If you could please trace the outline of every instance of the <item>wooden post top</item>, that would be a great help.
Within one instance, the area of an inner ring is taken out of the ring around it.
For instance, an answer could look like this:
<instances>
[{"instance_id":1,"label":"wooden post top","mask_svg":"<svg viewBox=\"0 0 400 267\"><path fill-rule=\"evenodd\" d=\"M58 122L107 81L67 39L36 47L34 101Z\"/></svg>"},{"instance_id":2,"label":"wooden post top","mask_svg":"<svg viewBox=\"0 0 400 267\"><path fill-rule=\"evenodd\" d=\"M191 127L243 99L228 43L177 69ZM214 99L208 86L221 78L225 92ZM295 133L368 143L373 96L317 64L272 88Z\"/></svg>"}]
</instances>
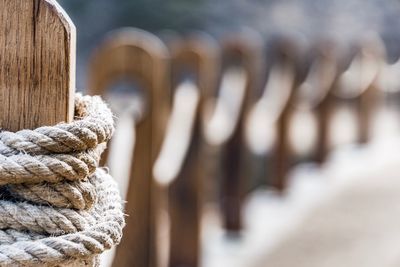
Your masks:
<instances>
[{"instance_id":1,"label":"wooden post top","mask_svg":"<svg viewBox=\"0 0 400 267\"><path fill-rule=\"evenodd\" d=\"M216 41L210 36L202 32L197 32L183 39L172 47L173 69L173 80L174 84L181 82L182 76L187 75L195 75L194 79L202 92L202 98L206 97L215 92L215 91L219 69L219 49Z\"/></svg>"},{"instance_id":2,"label":"wooden post top","mask_svg":"<svg viewBox=\"0 0 400 267\"><path fill-rule=\"evenodd\" d=\"M250 29L246 29L233 35L225 36L222 41L222 48L223 68L226 69L235 66L241 66L246 73L247 78L246 83L246 89L245 106L249 105L254 101L255 97L261 93L263 79L262 77L265 72L265 54L264 47L265 43L261 35L257 32ZM246 110L249 107L245 107Z\"/></svg>"},{"instance_id":3,"label":"wooden post top","mask_svg":"<svg viewBox=\"0 0 400 267\"><path fill-rule=\"evenodd\" d=\"M91 58L89 78L89 94L103 94L112 83L121 78L126 78L139 81L140 85L147 90L156 90L154 94L162 94L166 93L165 86L156 86L159 72L166 72L166 63L169 58L168 50L159 38L152 34L136 28L123 28L110 33L105 40L97 49ZM164 78L161 82L165 82Z\"/></svg>"},{"instance_id":4,"label":"wooden post top","mask_svg":"<svg viewBox=\"0 0 400 267\"><path fill-rule=\"evenodd\" d=\"M267 64L269 65L273 64L277 61L287 61L293 63L293 62L298 64L300 60L301 55L304 54L305 45L299 39L294 36L286 35L280 35L271 39L267 44Z\"/></svg>"},{"instance_id":5,"label":"wooden post top","mask_svg":"<svg viewBox=\"0 0 400 267\"><path fill-rule=\"evenodd\" d=\"M74 107L76 47L76 29L69 17L54 0L0 0L0 117L0 128L5 130L16 131L23 129L32 129L40 126L56 124L63 121L69 122L73 119Z\"/></svg>"},{"instance_id":6,"label":"wooden post top","mask_svg":"<svg viewBox=\"0 0 400 267\"><path fill-rule=\"evenodd\" d=\"M307 65L307 71L304 79L296 90L296 106L311 110L318 107L330 93L333 89L336 81L339 75L338 56L338 47L336 43L329 39L320 39L315 44L310 47L307 57L305 65Z\"/></svg>"},{"instance_id":7,"label":"wooden post top","mask_svg":"<svg viewBox=\"0 0 400 267\"><path fill-rule=\"evenodd\" d=\"M153 160L157 155L159 146L161 144L167 118L169 114L171 97L170 95L169 64L169 51L159 38L152 34L139 29L128 27L111 32L95 52L91 58L89 70L89 81L88 90L90 95L104 95L109 87L120 79L125 79L137 82L145 94L145 111L138 124L147 121L151 124L154 129L150 132L137 133L137 140L150 138L152 141Z\"/></svg>"},{"instance_id":8,"label":"wooden post top","mask_svg":"<svg viewBox=\"0 0 400 267\"><path fill-rule=\"evenodd\" d=\"M258 66L262 64L263 56L263 51L264 41L260 34L251 30L247 30L231 35L225 36L222 41L222 51L224 64L243 64L245 68L251 70Z\"/></svg>"},{"instance_id":9,"label":"wooden post top","mask_svg":"<svg viewBox=\"0 0 400 267\"><path fill-rule=\"evenodd\" d=\"M382 40L375 35L366 35L352 46L356 49L351 58L351 61L345 70L344 68L338 80L338 88L333 92L335 96L345 99L355 99L367 91L368 88L372 88L377 81L378 77L383 65L385 58L385 48Z\"/></svg>"}]
</instances>

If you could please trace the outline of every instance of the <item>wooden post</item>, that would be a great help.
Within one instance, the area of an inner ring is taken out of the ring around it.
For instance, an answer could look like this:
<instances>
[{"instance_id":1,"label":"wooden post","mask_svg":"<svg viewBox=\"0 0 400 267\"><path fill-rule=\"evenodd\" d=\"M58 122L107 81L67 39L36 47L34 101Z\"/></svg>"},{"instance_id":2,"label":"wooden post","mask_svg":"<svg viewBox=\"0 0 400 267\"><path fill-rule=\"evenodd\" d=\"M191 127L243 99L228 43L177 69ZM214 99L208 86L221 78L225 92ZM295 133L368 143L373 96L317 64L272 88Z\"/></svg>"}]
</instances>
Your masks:
<instances>
[{"instance_id":1,"label":"wooden post","mask_svg":"<svg viewBox=\"0 0 400 267\"><path fill-rule=\"evenodd\" d=\"M339 77L337 89L332 92L339 101L348 100L346 101L354 104L357 117L358 117L358 131L357 142L361 144L367 142L370 137L370 126L372 113L375 107L376 95L377 97L376 83L381 69L384 56L384 50L383 45L377 37L373 36L368 36L360 41L355 46L357 50L349 66Z\"/></svg>"},{"instance_id":2,"label":"wooden post","mask_svg":"<svg viewBox=\"0 0 400 267\"><path fill-rule=\"evenodd\" d=\"M358 126L358 139L357 141L361 144L365 144L370 140L371 136L371 126L373 115L376 110L377 98L378 95L377 84L378 75L382 64L384 60L384 46L379 39L373 39L367 40L362 40L361 45L360 43L362 53L366 54L367 57L371 57L371 59L376 61L377 67L375 74L365 90L358 96L356 106L357 104Z\"/></svg>"},{"instance_id":3,"label":"wooden post","mask_svg":"<svg viewBox=\"0 0 400 267\"><path fill-rule=\"evenodd\" d=\"M150 267L158 265L156 246L156 216L155 212L158 196L152 173L153 165L160 148L170 107L170 89L168 59L168 51L159 39L151 34L143 31L131 28L126 28L113 33L105 41L97 50L92 59L90 66L89 90L90 94L104 94L111 83L123 78L139 82L142 89L146 91L146 110L144 116L136 125L136 137L132 162L129 186L125 211L128 215L127 220L127 225L124 230L124 237L117 250L113 266L137 266Z\"/></svg>"},{"instance_id":4,"label":"wooden post","mask_svg":"<svg viewBox=\"0 0 400 267\"><path fill-rule=\"evenodd\" d=\"M357 107L358 125L358 143L362 144L366 144L370 140L371 136L371 126L372 118L376 104L377 96L376 85L370 85L368 89L357 98L357 104L356 102Z\"/></svg>"},{"instance_id":5,"label":"wooden post","mask_svg":"<svg viewBox=\"0 0 400 267\"><path fill-rule=\"evenodd\" d=\"M332 97L329 92L320 103L314 109L317 116L317 124L318 130L317 135L316 148L314 160L319 164L323 164L325 162L329 152L330 144L330 124L333 113L333 109L332 108L333 104ZM335 87L334 83L329 90L331 90Z\"/></svg>"},{"instance_id":6,"label":"wooden post","mask_svg":"<svg viewBox=\"0 0 400 267\"><path fill-rule=\"evenodd\" d=\"M169 267L195 267L199 266L201 209L202 205L202 168L201 151L203 146L202 129L202 108L204 101L206 95L213 90L216 85L217 71L217 67L215 45L210 37L199 33L188 38L179 45L176 44L173 53L173 86L175 87L187 78L196 84L200 91L200 98L197 107L197 111L193 123L190 141L187 152L180 169L179 173L170 186L170 193L169 195L171 228L170 239Z\"/></svg>"},{"instance_id":7,"label":"wooden post","mask_svg":"<svg viewBox=\"0 0 400 267\"><path fill-rule=\"evenodd\" d=\"M323 164L328 154L330 135L329 137L330 121L332 113L332 97L331 92L335 87L338 74L338 66L336 48L335 44L328 40L320 40L315 46L311 47L311 64L306 78L300 87L297 91L297 96L301 95L302 85L309 86L309 91L305 93L303 91L303 99L295 98L301 103L303 100L305 105L316 116L317 124L317 138L315 148L312 159L316 161L319 164Z\"/></svg>"},{"instance_id":8,"label":"wooden post","mask_svg":"<svg viewBox=\"0 0 400 267\"><path fill-rule=\"evenodd\" d=\"M68 122L72 121L74 112L76 31L72 22L55 0L0 0L0 106L0 127L5 130L16 131L23 129L32 129L40 126L56 124L63 121Z\"/></svg>"},{"instance_id":9,"label":"wooden post","mask_svg":"<svg viewBox=\"0 0 400 267\"><path fill-rule=\"evenodd\" d=\"M286 187L286 180L290 165L290 159L291 149L288 137L289 133L289 125L294 99L294 88L297 88L300 83L298 65L298 52L299 47L297 47L294 41L289 38L282 38L275 41L271 50L272 54L270 62L271 66L275 64L281 64L283 70L287 70L295 75L287 100L279 114L276 124L277 126L277 138L274 151L273 159L274 167L272 175L271 185L279 191L283 191Z\"/></svg>"},{"instance_id":10,"label":"wooden post","mask_svg":"<svg viewBox=\"0 0 400 267\"><path fill-rule=\"evenodd\" d=\"M238 116L232 133L228 140L222 146L221 150L222 163L220 188L221 192L221 208L223 216L223 223L226 230L230 233L238 233L242 228L242 215L241 211L244 197L246 192L246 186L249 176L248 168L246 161L248 154L245 141L245 122L250 106L255 99L255 93L259 88L261 83L260 78L261 78L262 60L263 56L262 52L263 46L262 38L255 33L251 32L244 32L238 35L228 37L224 39L222 44L224 69L227 70L232 67L238 66L244 69L246 76L245 90L241 106L239 106Z\"/></svg>"}]
</instances>

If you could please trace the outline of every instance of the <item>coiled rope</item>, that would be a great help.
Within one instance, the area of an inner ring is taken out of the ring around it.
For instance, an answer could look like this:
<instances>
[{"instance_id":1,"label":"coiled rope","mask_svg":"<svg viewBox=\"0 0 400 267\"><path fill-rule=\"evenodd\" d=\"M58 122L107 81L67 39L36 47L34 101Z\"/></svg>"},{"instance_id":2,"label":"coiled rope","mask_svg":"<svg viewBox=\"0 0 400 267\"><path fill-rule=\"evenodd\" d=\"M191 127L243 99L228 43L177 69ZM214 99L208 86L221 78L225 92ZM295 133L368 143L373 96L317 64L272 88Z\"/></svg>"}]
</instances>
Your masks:
<instances>
[{"instance_id":1,"label":"coiled rope","mask_svg":"<svg viewBox=\"0 0 400 267\"><path fill-rule=\"evenodd\" d=\"M77 94L75 102L75 120L71 123L61 123L55 126L40 127L34 130L23 130L15 133L4 131L0 132L0 266L97 266L99 254L119 243L124 225L124 217L121 200L115 182L105 169L97 168L99 159L107 141L111 138L114 131L114 125L112 113L103 101L98 97L90 97Z\"/></svg>"}]
</instances>

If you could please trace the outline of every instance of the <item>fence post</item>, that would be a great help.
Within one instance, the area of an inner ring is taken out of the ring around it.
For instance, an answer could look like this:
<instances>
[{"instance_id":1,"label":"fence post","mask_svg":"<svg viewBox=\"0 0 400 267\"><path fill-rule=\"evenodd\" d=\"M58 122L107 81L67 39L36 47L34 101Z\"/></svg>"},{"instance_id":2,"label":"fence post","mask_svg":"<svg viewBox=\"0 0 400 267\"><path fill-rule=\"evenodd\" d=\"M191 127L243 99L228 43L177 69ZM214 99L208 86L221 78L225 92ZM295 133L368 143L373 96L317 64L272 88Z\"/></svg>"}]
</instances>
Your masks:
<instances>
[{"instance_id":1,"label":"fence post","mask_svg":"<svg viewBox=\"0 0 400 267\"><path fill-rule=\"evenodd\" d=\"M297 88L300 82L299 75L298 60L299 48L291 38L285 38L275 40L274 47L269 51L275 54L271 60L270 64L281 64L283 69L290 72L294 75L287 101L284 103L276 122L277 130L277 138L274 151L273 160L274 167L272 175L271 185L279 191L283 191L286 186L286 180L290 165L290 159L291 149L288 137L289 133L289 125L294 99L294 88Z\"/></svg>"},{"instance_id":2,"label":"fence post","mask_svg":"<svg viewBox=\"0 0 400 267\"><path fill-rule=\"evenodd\" d=\"M202 127L202 114L205 97L212 91L216 85L217 72L216 53L214 44L208 36L199 33L184 40L179 44L175 44L172 51L173 57L173 85L177 86L187 78L191 79L199 90L199 99L191 131L190 141L187 152L178 175L171 184L169 193L171 226L170 239L169 267L177 267L181 266L194 267L199 266L200 236L202 197L202 169L201 152L203 148Z\"/></svg>"},{"instance_id":3,"label":"fence post","mask_svg":"<svg viewBox=\"0 0 400 267\"><path fill-rule=\"evenodd\" d=\"M357 50L353 53L351 61L347 67L342 72L338 79L338 86L332 93L335 98L335 102L346 102L352 105L357 118L357 125L358 129L356 142L362 144L367 142L370 137L370 128L371 120L375 106L377 90L377 82L384 58L384 47L378 37L373 35L371 36L366 36L356 43L354 47Z\"/></svg>"},{"instance_id":4,"label":"fence post","mask_svg":"<svg viewBox=\"0 0 400 267\"><path fill-rule=\"evenodd\" d=\"M23 129L32 129L40 126L56 124L63 121L68 122L73 121L74 107L76 47L76 30L72 22L55 0L35 0L31 1L19 0L0 0L0 7L0 112L0 127L7 130L16 131Z\"/></svg>"},{"instance_id":5,"label":"fence post","mask_svg":"<svg viewBox=\"0 0 400 267\"><path fill-rule=\"evenodd\" d=\"M234 123L234 128L232 133L228 140L222 145L221 152L222 161L221 180L220 188L221 192L221 208L223 215L223 222L225 229L232 233L238 233L242 228L242 223L241 212L243 199L246 193L246 186L250 175L247 169L248 153L245 140L245 129L246 125L245 121L251 104L255 101L255 91L260 89L261 78L263 41L261 37L253 32L248 31L234 36L230 36L224 39L222 43L223 55L223 73L233 67L239 67L244 70L246 77L244 92L242 102L239 108L237 119Z\"/></svg>"},{"instance_id":6,"label":"fence post","mask_svg":"<svg viewBox=\"0 0 400 267\"><path fill-rule=\"evenodd\" d=\"M358 142L361 144L365 144L370 140L371 136L371 129L373 114L376 109L378 92L377 87L377 82L379 74L381 70L381 65L384 60L384 45L377 37L370 39L362 40L360 49L363 54L372 58L378 66L375 75L370 83L365 90L361 93L357 99L357 103L358 129Z\"/></svg>"},{"instance_id":7,"label":"fence post","mask_svg":"<svg viewBox=\"0 0 400 267\"><path fill-rule=\"evenodd\" d=\"M90 64L89 94L104 94L108 86L122 78L137 81L147 94L144 99L147 107L143 116L136 124L136 134L125 213L129 215L127 219L127 225L124 230L124 237L117 250L113 266L142 266L146 267L157 266L158 256L156 249L156 216L155 212L158 196L152 173L153 165L160 148L170 107L170 84L169 80L168 53L166 48L158 38L151 34L137 29L129 28L112 33L97 50Z\"/></svg>"},{"instance_id":8,"label":"fence post","mask_svg":"<svg viewBox=\"0 0 400 267\"><path fill-rule=\"evenodd\" d=\"M330 130L330 119L332 115L332 97L331 93L334 89L336 85L336 81L339 73L338 68L337 51L337 45L329 40L325 39L320 41L314 46L311 47L312 61L306 78L300 86L300 91L304 83L306 88L309 87L308 92L303 95L305 99L306 104L315 115L316 119L317 134L316 138L315 149L311 158L319 164L323 164L325 161L329 150ZM299 90L296 94L302 94Z\"/></svg>"}]
</instances>

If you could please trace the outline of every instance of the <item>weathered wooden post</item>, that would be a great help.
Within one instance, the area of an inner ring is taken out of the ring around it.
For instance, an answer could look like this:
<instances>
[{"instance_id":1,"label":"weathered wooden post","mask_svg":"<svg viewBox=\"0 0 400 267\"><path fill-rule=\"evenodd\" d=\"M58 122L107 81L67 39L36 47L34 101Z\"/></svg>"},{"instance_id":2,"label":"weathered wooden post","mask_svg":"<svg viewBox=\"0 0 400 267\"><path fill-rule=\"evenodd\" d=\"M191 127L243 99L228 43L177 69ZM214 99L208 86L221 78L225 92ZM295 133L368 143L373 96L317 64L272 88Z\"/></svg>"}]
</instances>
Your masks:
<instances>
[{"instance_id":1,"label":"weathered wooden post","mask_svg":"<svg viewBox=\"0 0 400 267\"><path fill-rule=\"evenodd\" d=\"M194 111L189 119L190 124L190 128L187 134L188 142L186 148L186 152L179 165L180 167L177 173L170 182L169 207L169 211L171 224L170 239L170 249L168 267L175 267L183 266L192 267L199 267L200 238L200 227L202 207L202 168L201 151L203 146L202 127L202 113L204 100L208 93L213 91L216 85L216 81L218 68L216 48L213 41L208 36L198 33L187 38L181 43L176 45L173 52L173 87L176 88L186 83L197 89L197 99L194 103Z\"/></svg>"},{"instance_id":2,"label":"weathered wooden post","mask_svg":"<svg viewBox=\"0 0 400 267\"><path fill-rule=\"evenodd\" d=\"M24 129L31 129L45 125L54 125L62 121L69 122L73 120L74 108L76 45L76 31L72 22L55 0L0 0L0 7L0 112L0 128L12 131Z\"/></svg>"},{"instance_id":3,"label":"weathered wooden post","mask_svg":"<svg viewBox=\"0 0 400 267\"><path fill-rule=\"evenodd\" d=\"M125 212L129 215L124 233L124 238L117 249L113 266L144 266L149 267L158 265L158 253L156 249L156 208L158 195L157 186L154 182L152 171L154 162L157 157L164 134L165 127L170 107L170 82L169 78L168 53L166 48L158 38L151 34L143 31L131 28L127 28L112 33L97 50L93 57L90 65L89 82L89 94L103 95L112 83L122 78L138 82L142 89L146 92L144 101L146 105L143 117L137 122L135 127L136 135Z\"/></svg>"},{"instance_id":4,"label":"weathered wooden post","mask_svg":"<svg viewBox=\"0 0 400 267\"><path fill-rule=\"evenodd\" d=\"M232 126L232 130L229 134L228 139L223 142L221 149L221 181L220 186L221 194L220 198L223 217L223 222L225 229L232 233L238 233L242 227L242 215L241 211L244 197L246 192L246 185L249 174L246 163L246 155L248 155L248 151L246 147L245 138L246 117L248 113L250 105L255 101L255 92L260 89L261 81L263 40L257 33L249 31L227 37L222 41L223 57L223 66L222 75L230 75L229 71L241 71L244 75L244 79L243 88L234 88L241 85L237 80L238 77L232 77L236 80L228 85L232 88L221 88L221 90L232 90L229 94L220 94L218 98L231 98L218 100L229 102L239 94L240 100L234 108L235 110L227 109L230 113L228 118L234 120L230 123ZM239 76L240 72L235 75Z\"/></svg>"}]
</instances>

